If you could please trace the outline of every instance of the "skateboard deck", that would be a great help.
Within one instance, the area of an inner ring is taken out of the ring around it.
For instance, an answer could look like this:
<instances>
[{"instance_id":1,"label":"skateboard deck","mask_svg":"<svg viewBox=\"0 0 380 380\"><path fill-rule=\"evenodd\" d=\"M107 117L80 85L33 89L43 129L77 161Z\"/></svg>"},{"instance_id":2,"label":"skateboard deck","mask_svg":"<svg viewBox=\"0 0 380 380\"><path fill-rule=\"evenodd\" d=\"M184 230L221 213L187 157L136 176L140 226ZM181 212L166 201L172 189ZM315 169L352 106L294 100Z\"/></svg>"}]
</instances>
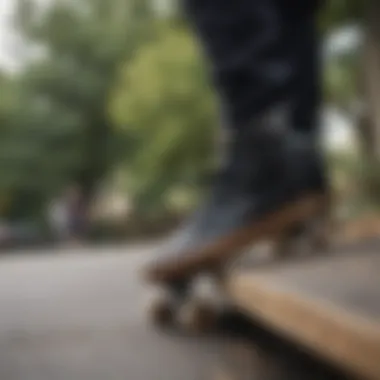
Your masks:
<instances>
[{"instance_id":1,"label":"skateboard deck","mask_svg":"<svg viewBox=\"0 0 380 380\"><path fill-rule=\"evenodd\" d=\"M346 254L342 248L325 257L317 257L298 262L288 262L281 265L273 265L265 269L238 270L227 278L225 284L225 291L235 305L247 315L317 354L321 357L362 378L373 380L380 380L380 241L376 247L363 248L356 253L350 252Z\"/></svg>"},{"instance_id":2,"label":"skateboard deck","mask_svg":"<svg viewBox=\"0 0 380 380\"><path fill-rule=\"evenodd\" d=\"M290 225L295 225L311 218L311 216L318 214L323 206L326 202L325 196L317 194L306 197L283 208L259 221L245 227L232 234L200 248L176 253L167 257L164 255L157 260L151 263L145 269L144 276L147 281L158 284L163 284L173 282L196 274L203 271L212 271L216 268L220 268L223 264L231 258L239 254L239 251L250 245L265 239L279 239Z\"/></svg>"},{"instance_id":3,"label":"skateboard deck","mask_svg":"<svg viewBox=\"0 0 380 380\"><path fill-rule=\"evenodd\" d=\"M237 232L234 236L224 239L208 246L199 252L187 252L165 258L150 265L147 270L147 276L149 280L162 290L161 295L151 307L151 315L155 324L169 326L178 325L175 321L183 320L179 324L189 329L203 332L213 327L217 319L218 309L223 302L217 306L215 302L199 302L193 288L195 276L203 272L208 272L220 283L229 270L229 259L241 255L241 250L249 243L253 243L261 239L278 236L286 240L287 236L283 232L286 227L307 219L312 215L316 215L320 209L322 197L318 196L306 198L279 211L273 216L267 218L256 224L253 228L249 227ZM186 287L181 289L181 281L185 278Z\"/></svg>"}]
</instances>

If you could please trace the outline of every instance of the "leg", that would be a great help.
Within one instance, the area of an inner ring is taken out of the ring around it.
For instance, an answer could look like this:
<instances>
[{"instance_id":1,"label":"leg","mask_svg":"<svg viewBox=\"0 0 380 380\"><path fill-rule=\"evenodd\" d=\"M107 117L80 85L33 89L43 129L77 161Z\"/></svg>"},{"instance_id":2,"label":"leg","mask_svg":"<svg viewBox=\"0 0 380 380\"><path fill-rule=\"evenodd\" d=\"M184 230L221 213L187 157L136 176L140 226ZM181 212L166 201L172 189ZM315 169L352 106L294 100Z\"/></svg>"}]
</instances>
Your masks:
<instances>
[{"instance_id":1,"label":"leg","mask_svg":"<svg viewBox=\"0 0 380 380\"><path fill-rule=\"evenodd\" d=\"M162 261L148 272L149 281L160 281L198 273L206 266L218 261L223 263L236 252L262 239L275 238L314 217L320 209L325 200L324 171L314 137L293 126L289 119L278 120L277 111L284 104L289 112L294 99L297 70L294 64L295 57L289 25L278 0L184 0L189 15L196 28L209 59L212 73L225 113L230 136L225 148L225 159L217 174L215 182L204 204L179 234L186 237L165 249Z\"/></svg>"},{"instance_id":2,"label":"leg","mask_svg":"<svg viewBox=\"0 0 380 380\"><path fill-rule=\"evenodd\" d=\"M294 97L291 115L291 122L295 129L309 133L318 137L320 120L321 86L322 86L321 73L321 55L317 27L316 12L312 13L307 13L296 21L291 17L287 17L286 21L289 26L291 38L293 42L293 62L296 72L294 83ZM286 0L290 2L295 0Z\"/></svg>"},{"instance_id":3,"label":"leg","mask_svg":"<svg viewBox=\"0 0 380 380\"><path fill-rule=\"evenodd\" d=\"M290 124L294 129L309 135L317 141L320 136L320 120L321 84L321 57L320 46L317 34L317 26L316 17L321 1L313 1L301 4L297 4L297 0L278 0L283 9L283 16L287 31L284 38L290 41L292 46L293 64L295 71L293 90L293 98L290 115ZM317 219L305 226L300 226L282 238L276 248L277 254L288 256L294 249L294 243L302 236L304 241L308 240L309 250L320 250L326 248L329 222L330 205L326 205L326 209L321 212ZM325 182L327 188L327 179Z\"/></svg>"},{"instance_id":4,"label":"leg","mask_svg":"<svg viewBox=\"0 0 380 380\"><path fill-rule=\"evenodd\" d=\"M166 283L162 285L161 290L159 297L155 300L150 310L152 319L154 324L163 327L171 327L175 324L176 318L177 313L180 306L189 295L190 289L190 284L186 281L178 281L180 282Z\"/></svg>"},{"instance_id":5,"label":"leg","mask_svg":"<svg viewBox=\"0 0 380 380\"><path fill-rule=\"evenodd\" d=\"M291 65L291 57L283 43L284 26L280 8L275 0L237 0L233 2L226 0L184 0L187 13L195 29L210 63L213 80L219 95L225 119L230 128L247 128L247 124L258 114L289 97L292 78L294 74Z\"/></svg>"},{"instance_id":6,"label":"leg","mask_svg":"<svg viewBox=\"0 0 380 380\"><path fill-rule=\"evenodd\" d=\"M317 29L315 17L305 17L302 21L300 27L302 31L299 35L297 46L299 51L296 62L296 66L299 74L296 79L295 88L298 89L296 94L293 112L293 123L295 127L304 132L311 135L316 141L320 136L320 109L321 95L322 91L321 58L320 46L317 35ZM332 199L331 190L329 187L328 180L324 177L325 191L328 195L328 201L319 214L317 219L310 224L309 229L309 236L311 246L311 250L321 251L327 248L332 227L332 215L331 217Z\"/></svg>"},{"instance_id":7,"label":"leg","mask_svg":"<svg viewBox=\"0 0 380 380\"><path fill-rule=\"evenodd\" d=\"M152 306L151 314L154 324L160 327L179 328L179 330L196 333L205 332L211 330L215 325L217 314L217 310L213 306L201 301L194 292L193 283L189 281L180 281L166 284L163 288L163 293Z\"/></svg>"},{"instance_id":8,"label":"leg","mask_svg":"<svg viewBox=\"0 0 380 380\"><path fill-rule=\"evenodd\" d=\"M319 115L321 95L321 69L320 48L317 33L316 16L318 8L318 1L302 3L296 0L277 0L277 21L281 26L281 44L285 49L283 62L291 64L294 74L290 79L291 87L288 98L290 98L289 127L311 136L316 141L319 137ZM312 249L321 248L322 240L322 226L325 222L327 209L316 220L306 226L299 226L285 233L276 246L275 251L287 256L294 248L294 242L302 236L311 242Z\"/></svg>"}]
</instances>

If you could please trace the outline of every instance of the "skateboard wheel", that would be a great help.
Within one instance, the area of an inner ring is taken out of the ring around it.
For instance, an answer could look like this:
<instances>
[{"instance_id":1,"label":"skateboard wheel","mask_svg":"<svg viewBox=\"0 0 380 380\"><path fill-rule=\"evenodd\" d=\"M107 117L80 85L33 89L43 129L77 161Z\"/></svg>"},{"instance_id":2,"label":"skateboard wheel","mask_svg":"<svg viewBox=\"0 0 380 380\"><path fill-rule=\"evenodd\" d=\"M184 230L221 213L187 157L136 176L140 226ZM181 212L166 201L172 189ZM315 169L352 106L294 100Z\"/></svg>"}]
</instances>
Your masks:
<instances>
[{"instance_id":1,"label":"skateboard wheel","mask_svg":"<svg viewBox=\"0 0 380 380\"><path fill-rule=\"evenodd\" d=\"M277 258L288 258L301 255L302 256L319 254L328 250L330 243L328 228L328 224L324 218L315 218L307 223L295 233L294 232L285 234L280 238L275 246L274 252Z\"/></svg>"},{"instance_id":2,"label":"skateboard wheel","mask_svg":"<svg viewBox=\"0 0 380 380\"><path fill-rule=\"evenodd\" d=\"M197 333L204 333L210 331L215 327L217 318L217 311L210 305L203 303L197 302L193 302L183 306L179 314L179 322L186 330Z\"/></svg>"},{"instance_id":3,"label":"skateboard wheel","mask_svg":"<svg viewBox=\"0 0 380 380\"><path fill-rule=\"evenodd\" d=\"M168 327L173 325L175 318L175 308L173 304L170 300L166 299L160 299L153 303L150 310L150 314L151 320L153 324L159 327Z\"/></svg>"}]
</instances>

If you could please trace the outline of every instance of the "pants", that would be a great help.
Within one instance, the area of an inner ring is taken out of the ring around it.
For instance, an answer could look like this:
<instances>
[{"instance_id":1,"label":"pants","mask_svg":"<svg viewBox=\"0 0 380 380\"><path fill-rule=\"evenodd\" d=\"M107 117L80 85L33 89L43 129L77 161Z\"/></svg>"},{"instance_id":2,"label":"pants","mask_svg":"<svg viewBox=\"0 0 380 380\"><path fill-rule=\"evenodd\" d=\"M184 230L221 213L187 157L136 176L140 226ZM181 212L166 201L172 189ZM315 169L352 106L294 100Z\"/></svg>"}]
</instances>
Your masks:
<instances>
[{"instance_id":1,"label":"pants","mask_svg":"<svg viewBox=\"0 0 380 380\"><path fill-rule=\"evenodd\" d=\"M209 59L212 78L220 97L221 105L227 124L235 128L242 128L248 124L258 115L271 109L276 105L287 104L289 112L289 122L292 127L307 131L314 131L318 123L317 117L320 99L320 74L319 51L316 33L315 16L319 7L318 0L183 0L188 16L196 31L206 55Z\"/></svg>"}]
</instances>

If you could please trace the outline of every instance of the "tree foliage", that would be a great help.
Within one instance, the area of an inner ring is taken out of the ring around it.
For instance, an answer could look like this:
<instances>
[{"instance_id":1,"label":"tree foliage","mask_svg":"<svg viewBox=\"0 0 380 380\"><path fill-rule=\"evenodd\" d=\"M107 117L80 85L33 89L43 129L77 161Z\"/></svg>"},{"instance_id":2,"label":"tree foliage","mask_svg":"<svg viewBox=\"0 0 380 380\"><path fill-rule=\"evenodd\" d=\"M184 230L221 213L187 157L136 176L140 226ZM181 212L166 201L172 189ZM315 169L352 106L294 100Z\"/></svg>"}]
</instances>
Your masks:
<instances>
[{"instance_id":1,"label":"tree foliage","mask_svg":"<svg viewBox=\"0 0 380 380\"><path fill-rule=\"evenodd\" d=\"M331 31L346 25L353 24L359 24L363 22L364 15L368 7L369 1L377 1L375 0L368 0L364 1L360 0L335 0L333 1L324 1L324 7L321 13L321 27L323 31L327 34L331 33Z\"/></svg>"},{"instance_id":2,"label":"tree foliage","mask_svg":"<svg viewBox=\"0 0 380 380\"><path fill-rule=\"evenodd\" d=\"M72 181L79 182L91 197L96 192L98 183L104 181L117 168L125 177L125 189L132 198L138 211L159 210L173 199L173 194L197 193L204 175L213 163L212 148L217 124L215 103L204 62L192 35L175 12L165 17L155 11L150 0L55 0L42 10L31 0L18 0L15 22L25 47L25 64L17 75L0 74L0 213L22 217L40 212L51 197ZM351 55L336 57L327 63L325 79L326 101L349 113L357 97L357 59ZM368 2L356 0L334 0L327 3L321 15L322 30L326 36L345 25L353 24L361 26Z\"/></svg>"},{"instance_id":3,"label":"tree foliage","mask_svg":"<svg viewBox=\"0 0 380 380\"><path fill-rule=\"evenodd\" d=\"M183 185L195 188L205 170L209 167L211 159L211 149L215 124L215 112L214 99L206 77L203 63L196 45L184 26L174 20L159 29L155 40L140 50L134 60L123 67L111 101L111 112L117 125L136 139L133 156L126 162L129 178L129 192L137 202L152 206L150 200L155 200L167 191Z\"/></svg>"},{"instance_id":4,"label":"tree foliage","mask_svg":"<svg viewBox=\"0 0 380 380\"><path fill-rule=\"evenodd\" d=\"M132 58L137 47L150 37L151 7L147 1L93 0L67 1L54 1L47 9L40 11L32 0L19 0L16 15L16 21L29 57L15 81L19 90L17 98L9 99L3 95L0 101L0 113L6 114L2 128L8 131L2 142L8 147L0 152L5 164L1 166L1 185L5 191L19 194L17 200L27 200L38 208L42 202L71 182L78 182L89 195L93 194L99 181L103 180L114 163L120 159L128 145L119 132L112 127L107 114L107 101L117 67ZM22 207L28 213L30 209Z\"/></svg>"}]
</instances>

